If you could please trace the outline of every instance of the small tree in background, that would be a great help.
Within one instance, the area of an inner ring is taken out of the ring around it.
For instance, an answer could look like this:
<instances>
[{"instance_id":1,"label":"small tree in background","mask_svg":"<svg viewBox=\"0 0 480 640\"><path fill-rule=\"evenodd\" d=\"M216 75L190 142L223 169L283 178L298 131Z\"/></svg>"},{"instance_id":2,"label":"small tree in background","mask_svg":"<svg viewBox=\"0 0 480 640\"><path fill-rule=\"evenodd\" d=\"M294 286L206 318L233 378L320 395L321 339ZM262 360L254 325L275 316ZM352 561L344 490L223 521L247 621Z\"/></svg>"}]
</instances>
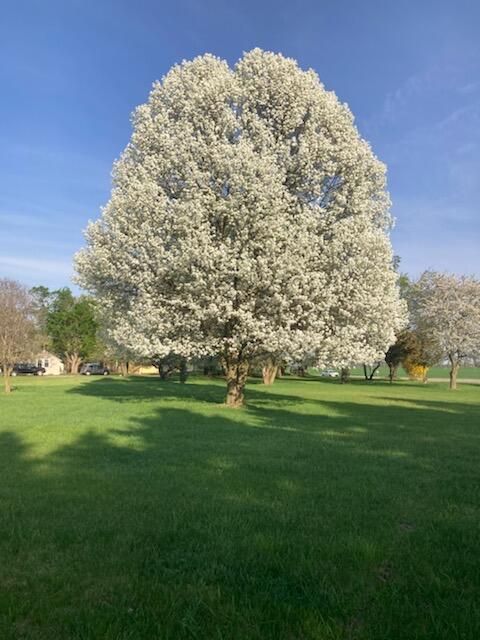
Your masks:
<instances>
[{"instance_id":1,"label":"small tree in background","mask_svg":"<svg viewBox=\"0 0 480 640\"><path fill-rule=\"evenodd\" d=\"M47 329L51 342L52 350L65 361L66 368L68 373L76 374L79 370L80 363L94 353L97 347L97 324L94 314L94 307L92 301L83 296L75 298L69 288L64 288L54 292L47 319Z\"/></svg>"},{"instance_id":2,"label":"small tree in background","mask_svg":"<svg viewBox=\"0 0 480 640\"><path fill-rule=\"evenodd\" d=\"M389 369L389 377L390 383L393 383L397 376L398 369L407 354L404 338L406 332L404 331L399 334L395 343L388 348L385 357L385 361Z\"/></svg>"},{"instance_id":3,"label":"small tree in background","mask_svg":"<svg viewBox=\"0 0 480 640\"><path fill-rule=\"evenodd\" d=\"M480 281L474 277L460 276L426 271L414 286L412 312L416 326L421 334L429 336L436 344L442 357L447 357L450 363L450 389L456 389L458 372L463 360L468 357L474 357L480 353Z\"/></svg>"},{"instance_id":4,"label":"small tree in background","mask_svg":"<svg viewBox=\"0 0 480 640\"><path fill-rule=\"evenodd\" d=\"M410 280L406 274L402 274L399 279L400 295L407 305L409 314L409 325L398 334L395 343L386 351L385 360L389 368L389 378L391 383L395 379L399 367L401 364L411 379L427 382L428 371L431 366L439 362L442 358L442 351L434 335L420 319L418 313L418 301L416 293L416 283Z\"/></svg>"},{"instance_id":5,"label":"small tree in background","mask_svg":"<svg viewBox=\"0 0 480 640\"><path fill-rule=\"evenodd\" d=\"M17 281L6 279L0 279L0 364L3 372L5 392L9 394L11 390L10 377L15 363L31 358L38 345L35 321L33 300L27 288Z\"/></svg>"},{"instance_id":6,"label":"small tree in background","mask_svg":"<svg viewBox=\"0 0 480 640\"><path fill-rule=\"evenodd\" d=\"M427 376L429 368L441 360L442 354L438 344L429 332L417 327L403 330L398 336L396 342L390 347L385 356L385 360L389 368L389 378L391 383L396 378L397 370L401 364L409 377L416 380L427 381Z\"/></svg>"}]
</instances>

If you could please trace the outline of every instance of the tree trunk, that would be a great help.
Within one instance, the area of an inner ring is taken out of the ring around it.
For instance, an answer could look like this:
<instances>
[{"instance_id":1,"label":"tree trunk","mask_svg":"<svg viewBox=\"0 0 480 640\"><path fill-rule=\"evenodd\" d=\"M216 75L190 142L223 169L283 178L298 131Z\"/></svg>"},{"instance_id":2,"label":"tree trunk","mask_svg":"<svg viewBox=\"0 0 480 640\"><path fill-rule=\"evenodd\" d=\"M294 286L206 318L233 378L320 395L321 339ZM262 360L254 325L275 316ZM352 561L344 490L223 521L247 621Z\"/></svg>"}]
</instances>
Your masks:
<instances>
[{"instance_id":1,"label":"tree trunk","mask_svg":"<svg viewBox=\"0 0 480 640\"><path fill-rule=\"evenodd\" d=\"M376 372L379 368L380 367L380 363L376 364L378 365L373 366L372 370L369 377L369 380L372 381Z\"/></svg>"},{"instance_id":2,"label":"tree trunk","mask_svg":"<svg viewBox=\"0 0 480 640\"><path fill-rule=\"evenodd\" d=\"M340 375L340 379L342 384L348 383L350 379L350 369L347 367L342 367L341 370Z\"/></svg>"},{"instance_id":3,"label":"tree trunk","mask_svg":"<svg viewBox=\"0 0 480 640\"><path fill-rule=\"evenodd\" d=\"M278 372L279 367L271 357L266 362L262 369L263 381L264 385L272 385L274 382Z\"/></svg>"},{"instance_id":4,"label":"tree trunk","mask_svg":"<svg viewBox=\"0 0 480 640\"><path fill-rule=\"evenodd\" d=\"M452 358L450 358L451 364L451 368L449 376L450 378L450 383L449 387L453 390L457 389L457 377L460 366L460 364Z\"/></svg>"},{"instance_id":5,"label":"tree trunk","mask_svg":"<svg viewBox=\"0 0 480 640\"><path fill-rule=\"evenodd\" d=\"M187 362L185 358L182 358L180 362L179 373L180 381L181 383L185 383L187 381L188 375Z\"/></svg>"},{"instance_id":6,"label":"tree trunk","mask_svg":"<svg viewBox=\"0 0 480 640\"><path fill-rule=\"evenodd\" d=\"M373 381L374 376L376 372L379 368L381 363L377 363L376 365L371 365L371 369L369 373L368 368L366 364L363 365L365 380L369 381Z\"/></svg>"},{"instance_id":7,"label":"tree trunk","mask_svg":"<svg viewBox=\"0 0 480 640\"><path fill-rule=\"evenodd\" d=\"M398 364L394 364L390 363L388 364L389 368L389 379L390 383L394 383L393 382L397 377Z\"/></svg>"},{"instance_id":8,"label":"tree trunk","mask_svg":"<svg viewBox=\"0 0 480 640\"><path fill-rule=\"evenodd\" d=\"M164 365L161 365L158 370L159 370L159 375L161 379L165 381L169 378L171 374L171 369Z\"/></svg>"},{"instance_id":9,"label":"tree trunk","mask_svg":"<svg viewBox=\"0 0 480 640\"><path fill-rule=\"evenodd\" d=\"M225 376L227 383L227 388L226 405L233 408L238 408L243 406L244 402L244 390L247 378L249 365L247 361L241 359L236 357L227 357L224 361Z\"/></svg>"},{"instance_id":10,"label":"tree trunk","mask_svg":"<svg viewBox=\"0 0 480 640\"><path fill-rule=\"evenodd\" d=\"M11 391L10 376L11 378L11 368L5 366L3 367L4 387L5 393L10 393Z\"/></svg>"},{"instance_id":11,"label":"tree trunk","mask_svg":"<svg viewBox=\"0 0 480 640\"><path fill-rule=\"evenodd\" d=\"M78 374L81 361L79 354L75 352L71 354L66 354L66 358L67 372L71 374Z\"/></svg>"},{"instance_id":12,"label":"tree trunk","mask_svg":"<svg viewBox=\"0 0 480 640\"><path fill-rule=\"evenodd\" d=\"M76 375L77 374L78 374L81 361L80 357L79 355L75 353L72 358L71 369L71 373Z\"/></svg>"}]
</instances>

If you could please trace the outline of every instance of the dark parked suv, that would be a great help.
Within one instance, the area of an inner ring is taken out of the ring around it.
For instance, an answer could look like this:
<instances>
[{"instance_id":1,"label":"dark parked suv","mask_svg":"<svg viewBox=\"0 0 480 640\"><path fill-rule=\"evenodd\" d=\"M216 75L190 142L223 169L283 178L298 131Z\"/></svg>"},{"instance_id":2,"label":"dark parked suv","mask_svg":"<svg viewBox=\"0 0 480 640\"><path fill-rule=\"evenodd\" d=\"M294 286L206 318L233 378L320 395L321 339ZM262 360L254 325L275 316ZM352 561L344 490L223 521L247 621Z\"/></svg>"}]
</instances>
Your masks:
<instances>
[{"instance_id":1,"label":"dark parked suv","mask_svg":"<svg viewBox=\"0 0 480 640\"><path fill-rule=\"evenodd\" d=\"M12 372L12 376L23 375L36 375L40 376L45 374L46 370L44 367L38 366L32 363L18 363L15 364Z\"/></svg>"},{"instance_id":2,"label":"dark parked suv","mask_svg":"<svg viewBox=\"0 0 480 640\"><path fill-rule=\"evenodd\" d=\"M83 375L109 375L110 372L109 369L98 363L86 363L81 367L80 372Z\"/></svg>"}]
</instances>

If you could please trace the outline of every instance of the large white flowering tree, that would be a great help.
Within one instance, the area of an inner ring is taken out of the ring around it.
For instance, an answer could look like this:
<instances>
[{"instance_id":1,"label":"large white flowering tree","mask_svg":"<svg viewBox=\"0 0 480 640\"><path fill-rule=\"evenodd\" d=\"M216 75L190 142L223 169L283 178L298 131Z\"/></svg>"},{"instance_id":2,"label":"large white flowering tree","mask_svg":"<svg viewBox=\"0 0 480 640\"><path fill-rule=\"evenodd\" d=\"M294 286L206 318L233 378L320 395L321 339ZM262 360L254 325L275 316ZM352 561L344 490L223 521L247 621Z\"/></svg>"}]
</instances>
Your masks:
<instances>
[{"instance_id":1,"label":"large white flowering tree","mask_svg":"<svg viewBox=\"0 0 480 640\"><path fill-rule=\"evenodd\" d=\"M132 139L114 169L112 196L100 220L87 227L87 247L76 257L79 282L98 297L112 340L137 354L160 357L173 353L186 357L217 354L222 358L227 381L227 405L242 405L245 382L251 358L275 356L298 358L314 353L318 362L337 364L375 360L386 350L403 321L404 311L399 299L388 231L390 225L384 168L358 133L348 107L340 103L334 93L326 91L314 71L301 71L294 60L256 49L246 54L233 69L209 54L174 67L162 81L155 84L146 104L135 110Z\"/></svg>"},{"instance_id":2,"label":"large white flowering tree","mask_svg":"<svg viewBox=\"0 0 480 640\"><path fill-rule=\"evenodd\" d=\"M426 271L420 278L413 288L412 301L412 318L416 326L433 340L437 344L442 356L448 358L451 366L450 373L450 389L456 389L458 371L463 361L468 357L478 357L480 353L480 281L473 277L462 276Z\"/></svg>"}]
</instances>

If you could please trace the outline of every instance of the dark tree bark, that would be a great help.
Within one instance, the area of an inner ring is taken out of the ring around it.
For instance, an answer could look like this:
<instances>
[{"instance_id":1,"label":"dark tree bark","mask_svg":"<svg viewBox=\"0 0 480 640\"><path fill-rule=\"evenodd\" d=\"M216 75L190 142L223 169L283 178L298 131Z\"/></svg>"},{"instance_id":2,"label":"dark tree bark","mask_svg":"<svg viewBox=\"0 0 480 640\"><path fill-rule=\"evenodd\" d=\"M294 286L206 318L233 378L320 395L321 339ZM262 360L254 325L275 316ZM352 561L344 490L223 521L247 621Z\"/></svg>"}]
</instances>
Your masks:
<instances>
[{"instance_id":1,"label":"dark tree bark","mask_svg":"<svg viewBox=\"0 0 480 640\"><path fill-rule=\"evenodd\" d=\"M180 362L179 372L180 380L181 384L186 382L188 377L187 362L185 358L182 358Z\"/></svg>"},{"instance_id":2,"label":"dark tree bark","mask_svg":"<svg viewBox=\"0 0 480 640\"><path fill-rule=\"evenodd\" d=\"M375 374L381 365L380 361L377 364L372 367L370 373L368 373L368 369L366 364L363 365L364 373L365 380L370 381L372 381Z\"/></svg>"},{"instance_id":3,"label":"dark tree bark","mask_svg":"<svg viewBox=\"0 0 480 640\"><path fill-rule=\"evenodd\" d=\"M166 380L172 375L173 369L170 367L166 365L160 365L158 369L161 380Z\"/></svg>"},{"instance_id":4,"label":"dark tree bark","mask_svg":"<svg viewBox=\"0 0 480 640\"><path fill-rule=\"evenodd\" d=\"M388 364L389 368L389 379L390 383L394 383L393 382L397 377L397 373L399 365L398 364L389 362Z\"/></svg>"},{"instance_id":5,"label":"dark tree bark","mask_svg":"<svg viewBox=\"0 0 480 640\"><path fill-rule=\"evenodd\" d=\"M243 358L241 353L235 354L228 354L224 357L223 362L227 387L226 405L233 408L238 408L243 406L244 402L244 391L248 374L249 364L247 360Z\"/></svg>"}]
</instances>

